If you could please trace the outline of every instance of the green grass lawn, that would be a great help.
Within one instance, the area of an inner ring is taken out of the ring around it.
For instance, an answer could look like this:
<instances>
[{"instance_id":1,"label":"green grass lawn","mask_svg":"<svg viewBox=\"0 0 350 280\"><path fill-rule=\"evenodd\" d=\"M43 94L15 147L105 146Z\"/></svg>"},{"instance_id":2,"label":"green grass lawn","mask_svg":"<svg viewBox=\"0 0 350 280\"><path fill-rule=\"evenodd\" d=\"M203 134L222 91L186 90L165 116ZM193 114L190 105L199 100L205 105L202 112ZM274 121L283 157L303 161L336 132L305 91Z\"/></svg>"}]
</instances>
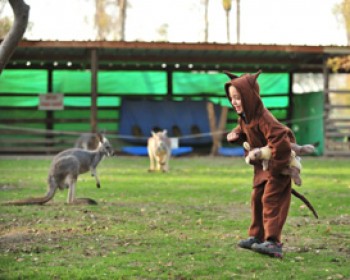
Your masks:
<instances>
[{"instance_id":1,"label":"green grass lawn","mask_svg":"<svg viewBox=\"0 0 350 280\"><path fill-rule=\"evenodd\" d=\"M311 201L320 217L317 221L301 201L293 197L289 216L283 232L284 258L280 260L238 248L236 244L242 238L246 238L250 219L250 199L252 176L252 167L245 164L243 158L203 157L185 157L172 159L169 173L148 173L148 159L144 157L116 157L105 159L98 168L101 181L101 189L96 188L94 179L88 174L80 175L77 186L77 197L91 197L99 203L95 206L80 205L72 206L66 204L67 191L57 192L54 200L43 206L0 206L0 279L299 279L350 279L350 159L307 157L303 158L303 187L295 187ZM46 193L46 182L50 159L0 158L0 202L42 195Z\"/></svg>"}]
</instances>

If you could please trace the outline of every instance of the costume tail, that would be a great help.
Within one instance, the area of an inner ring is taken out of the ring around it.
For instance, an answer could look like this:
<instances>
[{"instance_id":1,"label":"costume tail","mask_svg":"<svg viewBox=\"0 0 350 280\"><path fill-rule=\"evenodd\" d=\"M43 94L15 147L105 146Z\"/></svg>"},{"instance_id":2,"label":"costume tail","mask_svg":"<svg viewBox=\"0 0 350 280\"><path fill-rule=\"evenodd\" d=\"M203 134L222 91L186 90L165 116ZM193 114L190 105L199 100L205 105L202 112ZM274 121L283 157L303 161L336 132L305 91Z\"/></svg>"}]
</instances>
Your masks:
<instances>
[{"instance_id":1,"label":"costume tail","mask_svg":"<svg viewBox=\"0 0 350 280\"><path fill-rule=\"evenodd\" d=\"M316 219L317 218L318 220L318 215L316 211L312 205L308 200L308 199L294 189L292 187L292 194L298 198L305 203L305 204L312 212Z\"/></svg>"},{"instance_id":2,"label":"costume tail","mask_svg":"<svg viewBox=\"0 0 350 280\"><path fill-rule=\"evenodd\" d=\"M3 205L12 205L16 206L31 205L42 205L44 204L53 198L56 189L52 189L50 188L46 195L43 197L39 197L29 198L21 200L13 201L9 201L2 204Z\"/></svg>"}]
</instances>

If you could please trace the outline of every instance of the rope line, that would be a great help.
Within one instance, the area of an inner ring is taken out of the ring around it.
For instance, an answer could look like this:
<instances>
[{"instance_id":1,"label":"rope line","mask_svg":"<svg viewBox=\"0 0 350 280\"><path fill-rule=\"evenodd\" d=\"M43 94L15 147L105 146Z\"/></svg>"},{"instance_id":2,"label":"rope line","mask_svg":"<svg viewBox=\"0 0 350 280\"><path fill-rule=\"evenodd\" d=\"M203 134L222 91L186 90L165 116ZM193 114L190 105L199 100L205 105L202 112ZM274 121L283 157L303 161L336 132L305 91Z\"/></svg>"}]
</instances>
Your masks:
<instances>
[{"instance_id":1,"label":"rope line","mask_svg":"<svg viewBox=\"0 0 350 280\"><path fill-rule=\"evenodd\" d=\"M75 131L53 130L41 129L29 128L0 124L0 129L4 129L16 131L30 132L39 134L54 135L64 135L81 136L82 132ZM204 137L221 134L227 133L232 130L218 130L214 132L201 133L181 136L177 137L172 138L185 139L191 139ZM143 140L147 140L150 136L144 136L124 135L118 134L120 135L115 135L106 133L109 138L113 138L125 140L136 140L134 139ZM286 122L300 123L323 118L324 114L316 116L295 119L293 121L287 120Z\"/></svg>"}]
</instances>

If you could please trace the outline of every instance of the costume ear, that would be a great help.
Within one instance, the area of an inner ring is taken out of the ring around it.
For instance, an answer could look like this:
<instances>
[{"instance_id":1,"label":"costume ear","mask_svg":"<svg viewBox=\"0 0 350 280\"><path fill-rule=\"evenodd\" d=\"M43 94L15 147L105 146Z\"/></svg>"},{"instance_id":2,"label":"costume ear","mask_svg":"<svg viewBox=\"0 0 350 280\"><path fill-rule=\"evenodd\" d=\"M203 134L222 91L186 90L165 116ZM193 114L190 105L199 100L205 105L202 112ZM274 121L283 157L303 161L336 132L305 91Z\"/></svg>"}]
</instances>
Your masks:
<instances>
[{"instance_id":1,"label":"costume ear","mask_svg":"<svg viewBox=\"0 0 350 280\"><path fill-rule=\"evenodd\" d=\"M167 129L163 130L163 135L166 136L167 134L167 130L165 130Z\"/></svg>"},{"instance_id":2,"label":"costume ear","mask_svg":"<svg viewBox=\"0 0 350 280\"><path fill-rule=\"evenodd\" d=\"M253 74L250 75L249 80L250 83L253 87L255 83L256 85L257 79L262 72L262 70L259 70L257 73Z\"/></svg>"},{"instance_id":3,"label":"costume ear","mask_svg":"<svg viewBox=\"0 0 350 280\"><path fill-rule=\"evenodd\" d=\"M258 72L254 74L253 75L255 81L255 83L257 79L262 72L261 68L259 71L258 69Z\"/></svg>"},{"instance_id":4,"label":"costume ear","mask_svg":"<svg viewBox=\"0 0 350 280\"><path fill-rule=\"evenodd\" d=\"M152 130L151 132L152 136L155 136L157 134Z\"/></svg>"},{"instance_id":5,"label":"costume ear","mask_svg":"<svg viewBox=\"0 0 350 280\"><path fill-rule=\"evenodd\" d=\"M227 75L231 80L234 79L239 78L237 75L233 74L226 70L223 70L223 73Z\"/></svg>"}]
</instances>

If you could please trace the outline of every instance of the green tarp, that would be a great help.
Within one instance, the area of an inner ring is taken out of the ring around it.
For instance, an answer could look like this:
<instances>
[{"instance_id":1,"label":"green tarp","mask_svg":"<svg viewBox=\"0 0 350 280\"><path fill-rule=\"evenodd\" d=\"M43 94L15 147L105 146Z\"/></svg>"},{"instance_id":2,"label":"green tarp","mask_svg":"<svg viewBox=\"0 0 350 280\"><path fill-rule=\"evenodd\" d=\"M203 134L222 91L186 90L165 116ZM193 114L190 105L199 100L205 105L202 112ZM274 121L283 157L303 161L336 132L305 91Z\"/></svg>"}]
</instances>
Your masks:
<instances>
[{"instance_id":1,"label":"green tarp","mask_svg":"<svg viewBox=\"0 0 350 280\"><path fill-rule=\"evenodd\" d=\"M163 96L167 94L167 76L165 71L99 71L98 76L98 93L108 94L131 95L156 95ZM0 97L0 106L17 107L38 106L39 100L38 96L31 96L28 94L46 94L48 86L48 74L46 70L4 70L0 78L0 93L17 93L24 96L6 96ZM173 81L173 95L175 100L182 100L176 96L181 95L208 94L212 102L225 106L230 106L225 96L223 88L224 83L228 81L228 77L221 73L215 72L211 73L197 72L174 72L172 77ZM78 97L69 95L81 93L85 95L91 92L91 71L65 70L53 70L53 93L64 93L64 106L86 107L91 105L90 98L86 96ZM274 74L264 73L259 76L259 82L265 106L270 107L288 107L289 103L288 95L289 81L289 75L285 73ZM104 96L98 98L97 102L99 107L110 106L119 106L122 98L114 96L109 97ZM283 94L286 96L272 97L268 97L274 94ZM235 73L240 76L243 73Z\"/></svg>"},{"instance_id":2,"label":"green tarp","mask_svg":"<svg viewBox=\"0 0 350 280\"><path fill-rule=\"evenodd\" d=\"M293 96L294 103L293 118L293 123L292 128L299 144L310 144L319 143L319 146L317 148L317 154L322 155L324 150L324 119L323 117L324 113L323 108L324 100L324 96L322 92L315 92L313 93L301 94L297 94Z\"/></svg>"},{"instance_id":3,"label":"green tarp","mask_svg":"<svg viewBox=\"0 0 350 280\"><path fill-rule=\"evenodd\" d=\"M99 71L98 76L98 92L108 94L155 94L166 95L167 91L167 77L166 72L158 71ZM173 94L200 94L205 93L223 95L223 85L228 79L225 74L219 73L174 72L173 77ZM0 78L0 93L36 93L41 94L47 92L47 71L43 70L4 70ZM55 70L53 73L53 92L64 93L91 93L91 71L79 71ZM259 82L262 94L264 95L288 93L289 84L289 75L285 73L276 74L264 73L259 76Z\"/></svg>"},{"instance_id":4,"label":"green tarp","mask_svg":"<svg viewBox=\"0 0 350 280\"><path fill-rule=\"evenodd\" d=\"M99 71L98 76L98 93L108 94L135 95L158 95L162 96L167 94L167 76L165 71ZM0 106L38 106L39 101L37 96L24 96L27 94L43 94L47 92L47 87L48 73L44 70L5 70L0 77L0 93L22 93L23 97L0 97ZM225 106L230 106L225 96L223 88L224 83L228 81L228 77L221 73L174 72L173 77L173 95L187 95L200 94L217 95L217 97L211 97L210 100L217 104ZM69 94L89 94L91 91L91 71L53 70L53 93L65 93L64 106L90 106L90 101L89 97L70 97ZM288 101L289 76L285 73L274 74L264 73L259 76L259 82L265 106L270 107L288 107ZM121 101L119 97L98 97L98 106L119 106ZM285 96L269 98L264 98L274 94L285 94Z\"/></svg>"},{"instance_id":5,"label":"green tarp","mask_svg":"<svg viewBox=\"0 0 350 280\"><path fill-rule=\"evenodd\" d=\"M229 80L227 76L221 73L212 73L214 74L206 73L180 72L175 72L173 78L174 86L173 90L174 94L194 94L203 93L223 95L224 93L224 84ZM263 95L280 94L288 94L289 86L289 75L286 73L263 73L259 76L258 80L260 87L261 92ZM234 74L241 75L241 73L236 73Z\"/></svg>"}]
</instances>

